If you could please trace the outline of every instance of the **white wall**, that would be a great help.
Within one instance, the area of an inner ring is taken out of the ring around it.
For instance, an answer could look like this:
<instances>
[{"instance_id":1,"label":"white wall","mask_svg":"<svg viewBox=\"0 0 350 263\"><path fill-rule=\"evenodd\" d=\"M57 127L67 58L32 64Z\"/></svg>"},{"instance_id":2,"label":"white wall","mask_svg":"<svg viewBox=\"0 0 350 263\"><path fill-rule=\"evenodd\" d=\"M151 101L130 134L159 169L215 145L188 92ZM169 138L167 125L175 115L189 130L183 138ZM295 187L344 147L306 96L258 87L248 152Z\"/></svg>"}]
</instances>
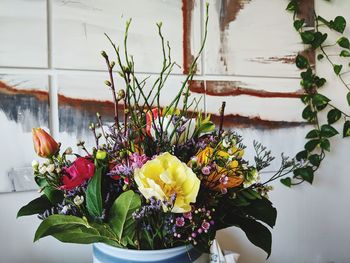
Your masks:
<instances>
[{"instance_id":1,"label":"white wall","mask_svg":"<svg viewBox=\"0 0 350 263\"><path fill-rule=\"evenodd\" d=\"M28 43L29 49L38 53L34 62L30 55L22 62L23 54L16 58L12 57L0 61L0 74L25 74L49 77L51 112L50 126L54 135L58 136L65 144L74 142L77 135L60 131L58 114L60 105L57 99L57 92L74 96L74 88L86 85L82 82L86 77L88 87L83 96L104 98L105 92L95 92L91 88L106 76L96 59L98 52L108 43L98 40L94 41L106 28L116 34L121 34L122 30L120 23L114 27L113 21L114 13L127 12L127 4L121 6L124 11L108 8L110 1L77 1L77 4L54 0L40 1L25 1L27 5L40 5L32 13L41 23L45 36L41 43L48 39L48 44L45 48L40 45ZM350 193L348 186L349 179L346 165L350 160L349 150L350 141L337 138L332 140L332 151L327 157L317 175L313 186L305 184L290 190L277 182L270 198L278 209L277 225L273 231L273 243L272 254L268 262L277 263L301 262L310 263L350 263ZM270 57L270 51L276 50L277 55L289 55L300 49L296 36L291 36L291 18L283 9L287 1L273 0L253 0L250 7L248 3L241 12L241 22L234 24L226 31L228 68L224 69L218 57L213 57L213 49L217 54L220 48L215 36L218 32L212 29L212 37L207 46L206 57L202 59L200 66L201 72L197 79L232 81L240 82L252 89L269 89L273 91L280 86L286 87L288 92L299 89L296 69L291 65L268 63L260 64L245 56L256 50L255 57ZM0 262L91 262L91 246L63 244L49 237L33 244L34 233L39 221L34 217L27 217L16 220L16 213L20 207L38 195L35 191L16 193L0 194L1 219L0 230ZM299 121L302 105L293 100L261 100L257 98L239 97L225 97L228 101L228 112L249 116L259 116L272 121ZM253 126L241 130L249 147L254 138L269 146L277 157L282 152L292 156L303 147L306 129L302 127L273 129L260 129ZM155 1L151 1L152 9L143 8L144 16L139 16L137 12L129 15L134 17L140 28L143 20L151 24L150 19L167 21L168 35L173 38L174 54L181 61L181 17L181 1ZM266 254L249 243L242 232L236 229L229 229L218 233L219 241L225 249L234 250L241 254L240 263L255 263L264 262ZM319 74L329 79L325 93L349 112L344 96L346 92L333 76L332 70L327 63L317 63ZM349 20L350 3L346 0L334 0L332 4L327 4L320 0L315 0L317 8L326 18L331 18L338 14L342 14ZM236 36L256 29L252 36L257 48L247 46L248 53L239 54L241 48L245 48L244 43L230 46ZM271 48L265 41L264 31L273 28L275 34L291 45L279 51L278 46ZM201 6L197 3L194 13L192 40L193 49L198 48L200 29ZM277 14L276 20L262 20L262 25L256 28L247 19L253 16L264 16L273 17L270 12L262 12L264 5L260 6L262 1ZM156 32L141 30L134 35L143 37L142 48L148 45L158 51L150 36ZM208 110L214 113L223 97L206 96ZM10 6L23 10L23 0L0 0L0 6ZM14 43L21 41L10 34L6 38L11 43L1 46L3 54ZM179 83L180 76L173 75L170 83ZM156 72L157 63L153 62L149 67L151 72ZM151 59L146 56L154 54L152 49L143 57L146 61ZM214 11L219 1L210 1ZM84 57L80 61L73 49L79 49L79 56ZM147 65L142 63L141 72L147 71ZM71 41L73 46L65 46L64 41ZM2 149L1 158L5 158L6 153ZM3 22L0 29L5 30L6 26ZM81 31L85 22L87 31ZM138 43L134 48L136 52L140 48ZM233 60L237 55L242 61ZM6 17L2 14L0 18L6 21ZM5 130L9 133L9 126L5 126ZM215 13L212 26L215 27ZM20 33L24 29L14 29ZM17 60L22 63L13 64Z\"/></svg>"}]
</instances>

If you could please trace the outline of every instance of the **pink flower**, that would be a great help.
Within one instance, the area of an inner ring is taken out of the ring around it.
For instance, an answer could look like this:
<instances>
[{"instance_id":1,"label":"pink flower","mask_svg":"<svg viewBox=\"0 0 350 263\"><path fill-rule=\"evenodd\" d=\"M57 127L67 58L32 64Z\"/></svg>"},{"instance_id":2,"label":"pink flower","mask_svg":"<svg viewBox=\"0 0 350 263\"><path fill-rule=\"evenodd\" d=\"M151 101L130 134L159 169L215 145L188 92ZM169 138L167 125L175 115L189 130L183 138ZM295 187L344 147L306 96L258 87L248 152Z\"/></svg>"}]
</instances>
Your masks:
<instances>
[{"instance_id":1,"label":"pink flower","mask_svg":"<svg viewBox=\"0 0 350 263\"><path fill-rule=\"evenodd\" d=\"M190 212L185 212L187 213L183 213L183 216L188 219L192 219L192 213Z\"/></svg>"},{"instance_id":2,"label":"pink flower","mask_svg":"<svg viewBox=\"0 0 350 263\"><path fill-rule=\"evenodd\" d=\"M205 221L204 221L201 226L204 230L208 230L210 227L210 223L209 223Z\"/></svg>"},{"instance_id":3,"label":"pink flower","mask_svg":"<svg viewBox=\"0 0 350 263\"><path fill-rule=\"evenodd\" d=\"M184 217L177 217L176 220L176 225L177 227L181 227L185 225L185 221Z\"/></svg>"},{"instance_id":4,"label":"pink flower","mask_svg":"<svg viewBox=\"0 0 350 263\"><path fill-rule=\"evenodd\" d=\"M146 163L148 159L146 155L145 154L141 155L140 155L137 153L132 153L134 154L130 155L129 160L130 160L131 166L133 169L137 168L141 168L142 167L144 163Z\"/></svg>"},{"instance_id":5,"label":"pink flower","mask_svg":"<svg viewBox=\"0 0 350 263\"><path fill-rule=\"evenodd\" d=\"M62 181L63 185L59 188L62 190L70 190L78 186L79 186L92 177L93 177L95 170L95 166L93 162L85 158L81 157L79 157L74 161L72 165L66 168L62 168L65 175L62 177Z\"/></svg>"}]
</instances>

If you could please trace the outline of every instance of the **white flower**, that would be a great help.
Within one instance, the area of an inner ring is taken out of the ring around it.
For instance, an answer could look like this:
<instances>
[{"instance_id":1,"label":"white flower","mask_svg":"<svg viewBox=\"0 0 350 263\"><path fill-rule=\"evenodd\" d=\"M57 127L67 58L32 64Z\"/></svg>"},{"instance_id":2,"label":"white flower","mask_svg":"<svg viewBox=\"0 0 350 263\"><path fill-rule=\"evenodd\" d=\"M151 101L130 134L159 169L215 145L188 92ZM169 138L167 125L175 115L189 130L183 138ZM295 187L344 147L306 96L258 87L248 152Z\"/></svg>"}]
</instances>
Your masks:
<instances>
[{"instance_id":1,"label":"white flower","mask_svg":"<svg viewBox=\"0 0 350 263\"><path fill-rule=\"evenodd\" d=\"M55 165L54 164L50 164L46 167L46 171L49 173L52 173L55 169Z\"/></svg>"},{"instance_id":2,"label":"white flower","mask_svg":"<svg viewBox=\"0 0 350 263\"><path fill-rule=\"evenodd\" d=\"M45 165L41 165L39 168L39 173L41 174L45 174L47 170L46 171L46 166Z\"/></svg>"},{"instance_id":3,"label":"white flower","mask_svg":"<svg viewBox=\"0 0 350 263\"><path fill-rule=\"evenodd\" d=\"M31 164L33 169L36 171L37 171L39 166L39 162L37 160L33 160Z\"/></svg>"},{"instance_id":4,"label":"white flower","mask_svg":"<svg viewBox=\"0 0 350 263\"><path fill-rule=\"evenodd\" d=\"M78 206L79 206L84 203L84 196L81 196L77 195L73 200L74 203Z\"/></svg>"},{"instance_id":5,"label":"white flower","mask_svg":"<svg viewBox=\"0 0 350 263\"><path fill-rule=\"evenodd\" d=\"M258 172L255 168L254 170L250 172L243 184L244 187L246 188L259 181L260 181L260 177Z\"/></svg>"}]
</instances>

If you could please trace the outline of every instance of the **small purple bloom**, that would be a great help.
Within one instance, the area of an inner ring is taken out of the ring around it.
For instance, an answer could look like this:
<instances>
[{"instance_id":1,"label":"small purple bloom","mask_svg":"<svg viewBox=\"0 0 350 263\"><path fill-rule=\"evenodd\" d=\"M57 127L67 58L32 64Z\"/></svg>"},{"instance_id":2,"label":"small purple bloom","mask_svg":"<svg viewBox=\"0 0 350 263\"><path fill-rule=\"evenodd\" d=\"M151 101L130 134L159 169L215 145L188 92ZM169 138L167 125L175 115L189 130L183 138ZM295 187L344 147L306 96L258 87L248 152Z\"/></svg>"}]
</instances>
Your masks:
<instances>
[{"instance_id":1,"label":"small purple bloom","mask_svg":"<svg viewBox=\"0 0 350 263\"><path fill-rule=\"evenodd\" d=\"M208 166L206 166L201 169L201 170L204 175L209 175L210 173L210 167Z\"/></svg>"}]
</instances>

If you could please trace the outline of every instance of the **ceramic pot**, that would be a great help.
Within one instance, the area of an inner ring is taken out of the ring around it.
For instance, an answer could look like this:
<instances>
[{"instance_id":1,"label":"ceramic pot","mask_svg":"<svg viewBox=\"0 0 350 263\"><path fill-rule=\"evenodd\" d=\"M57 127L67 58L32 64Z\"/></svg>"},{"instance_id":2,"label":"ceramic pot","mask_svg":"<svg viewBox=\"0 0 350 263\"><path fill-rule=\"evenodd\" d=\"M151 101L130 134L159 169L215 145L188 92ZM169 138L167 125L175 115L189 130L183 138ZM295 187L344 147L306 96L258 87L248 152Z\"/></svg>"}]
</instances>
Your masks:
<instances>
[{"instance_id":1,"label":"ceramic pot","mask_svg":"<svg viewBox=\"0 0 350 263\"><path fill-rule=\"evenodd\" d=\"M157 250L137 250L118 248L102 243L95 243L93 246L93 263L145 263L149 262L158 263L188 263L197 261L201 256L201 254L194 250L194 248L190 246L182 246L173 248Z\"/></svg>"}]
</instances>

